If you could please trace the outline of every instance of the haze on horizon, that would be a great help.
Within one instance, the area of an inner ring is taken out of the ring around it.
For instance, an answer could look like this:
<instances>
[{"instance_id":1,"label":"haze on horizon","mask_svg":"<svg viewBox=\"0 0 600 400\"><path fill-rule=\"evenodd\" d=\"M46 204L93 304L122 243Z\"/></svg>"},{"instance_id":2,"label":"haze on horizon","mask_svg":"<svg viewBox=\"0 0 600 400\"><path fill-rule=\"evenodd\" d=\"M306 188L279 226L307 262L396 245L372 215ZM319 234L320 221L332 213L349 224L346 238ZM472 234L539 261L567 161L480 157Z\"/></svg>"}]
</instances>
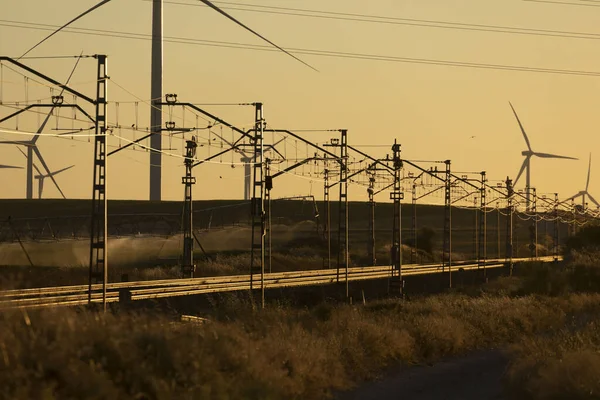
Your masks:
<instances>
[{"instance_id":1,"label":"haze on horizon","mask_svg":"<svg viewBox=\"0 0 600 400\"><path fill-rule=\"evenodd\" d=\"M600 120L596 107L599 77L520 72L329 57L297 54L319 70L318 74L280 52L248 50L165 42L164 93L177 93L180 100L198 103L265 103L265 118L271 127L290 129L349 129L349 144L375 144L387 146L362 149L377 157L383 157L397 138L406 159L452 160L454 171L486 171L492 181L516 176L523 159L521 152L527 148L508 102L514 105L528 133L534 151L578 157L580 161L532 160L532 182L540 194L558 191L563 199L585 187L588 153L600 144L597 132ZM600 72L597 40L538 36L327 19L237 10L228 12L283 47L477 63ZM474 0L341 1L262 0L258 3L241 0L237 3L416 19L575 32L596 33L600 7L571 6L511 0L482 2ZM32 52L30 56L108 54L109 102L120 102L119 123L128 127L135 119L133 101L150 99L150 41L76 34L61 32ZM6 0L0 3L0 55L18 56L50 32L42 30L17 28L12 21L60 25L97 2L93 0L20 1ZM263 43L213 11L190 0L178 0L189 5L165 3L164 36L259 45ZM90 198L93 147L85 138L65 139L42 137L37 143L52 171L76 164L56 178L68 198ZM150 34L151 2L143 0L114 0L72 26L80 28ZM109 199L148 199L148 154L143 152L123 152L109 160ZM196 169L195 199L242 198L243 169L237 156L224 156L221 164L204 165ZM163 200L181 200L183 167L180 157L163 157ZM286 176L275 182L274 197L323 193L320 179ZM25 169L0 171L1 198L25 198ZM75 59L29 59L24 62L61 81L66 81ZM252 107L206 106L214 115L248 128L254 119ZM90 94L94 92L95 62L84 58L72 79L72 87ZM22 78L4 70L3 101L24 101ZM14 145L0 145L0 164L25 166L25 159ZM335 133L306 133L305 137L323 144ZM20 120L20 130L36 130L37 116ZM366 189L351 185L350 200L366 199ZM148 108L140 101L139 126L149 125ZM48 95L48 88L31 87L30 99ZM46 180L44 197L58 197L58 191ZM25 140L29 137L1 132L0 140ZM597 170L593 161L590 193L595 194ZM173 138L173 154L182 155L182 141ZM7 130L15 130L15 121L0 125ZM115 108L110 107L109 121L115 122ZM13 111L0 106L0 117ZM187 119L186 126L195 126L196 121ZM123 131L122 135L131 138L132 133ZM230 140L231 131L222 134Z\"/></svg>"}]
</instances>

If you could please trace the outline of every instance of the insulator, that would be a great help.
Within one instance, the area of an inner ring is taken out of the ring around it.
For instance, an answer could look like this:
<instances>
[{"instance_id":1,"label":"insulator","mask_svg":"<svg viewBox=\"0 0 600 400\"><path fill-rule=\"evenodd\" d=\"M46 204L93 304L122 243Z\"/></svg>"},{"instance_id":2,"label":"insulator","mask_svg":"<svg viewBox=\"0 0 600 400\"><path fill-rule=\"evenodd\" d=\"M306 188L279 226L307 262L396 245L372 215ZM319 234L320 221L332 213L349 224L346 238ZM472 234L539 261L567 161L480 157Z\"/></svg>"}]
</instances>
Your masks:
<instances>
[{"instance_id":1,"label":"insulator","mask_svg":"<svg viewBox=\"0 0 600 400\"><path fill-rule=\"evenodd\" d=\"M117 101L115 104L115 112L116 124L118 132L119 140L119 148L123 147L122 146L121 131L119 123L119 104Z\"/></svg>"}]
</instances>

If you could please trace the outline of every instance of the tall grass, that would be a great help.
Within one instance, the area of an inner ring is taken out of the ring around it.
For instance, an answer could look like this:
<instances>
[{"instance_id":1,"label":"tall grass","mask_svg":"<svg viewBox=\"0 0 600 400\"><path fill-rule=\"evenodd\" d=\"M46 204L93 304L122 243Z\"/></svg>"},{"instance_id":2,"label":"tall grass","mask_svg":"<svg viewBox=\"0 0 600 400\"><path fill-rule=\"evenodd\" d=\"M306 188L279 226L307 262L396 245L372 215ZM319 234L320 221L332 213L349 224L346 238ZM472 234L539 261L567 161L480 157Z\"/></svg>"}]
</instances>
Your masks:
<instances>
[{"instance_id":1,"label":"tall grass","mask_svg":"<svg viewBox=\"0 0 600 400\"><path fill-rule=\"evenodd\" d=\"M177 322L165 316L139 315L97 315L84 312L52 310L29 313L6 313L0 315L0 395L8 399L120 398L185 399L255 399L328 398L337 390L344 390L363 380L373 378L389 365L422 362L502 343L512 342L525 335L559 329L571 315L599 308L600 296L570 296L560 299L543 299L531 296L514 299L506 296L485 294L475 297L457 294L446 294L411 301L385 300L362 306L323 304L312 309L299 309L272 304L265 311L255 312L242 300L225 302L207 324L202 325Z\"/></svg>"},{"instance_id":2,"label":"tall grass","mask_svg":"<svg viewBox=\"0 0 600 400\"><path fill-rule=\"evenodd\" d=\"M580 310L567 320L560 330L550 334L526 336L511 347L512 360L507 377L507 383L513 398L533 400L586 399L600 399L600 327L597 322L598 306L589 300L597 298L600 287L600 255L591 247L583 247L581 243L588 243L590 238L577 238L570 241L568 255L569 263L558 267L531 265L521 272L524 276L520 290L526 290L533 293L556 296L553 301L565 302L564 293L576 293L568 296L572 309ZM595 235L599 230L595 228L590 231Z\"/></svg>"},{"instance_id":3,"label":"tall grass","mask_svg":"<svg viewBox=\"0 0 600 400\"><path fill-rule=\"evenodd\" d=\"M596 399L600 397L600 327L596 321L589 321L580 326L575 323L569 328L564 329L553 335L547 336L529 337L512 347L513 360L510 367L507 381L514 397L522 399L548 400L569 399L577 400L582 399Z\"/></svg>"}]
</instances>

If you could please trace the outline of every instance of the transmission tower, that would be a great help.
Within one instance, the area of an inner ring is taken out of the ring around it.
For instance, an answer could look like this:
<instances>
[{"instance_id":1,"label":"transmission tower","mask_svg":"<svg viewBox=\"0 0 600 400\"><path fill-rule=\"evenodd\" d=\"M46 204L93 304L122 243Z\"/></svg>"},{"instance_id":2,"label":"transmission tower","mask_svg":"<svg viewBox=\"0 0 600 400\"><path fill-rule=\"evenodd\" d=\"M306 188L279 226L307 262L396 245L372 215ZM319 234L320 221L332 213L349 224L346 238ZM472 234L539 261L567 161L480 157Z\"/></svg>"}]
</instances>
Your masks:
<instances>
[{"instance_id":1,"label":"transmission tower","mask_svg":"<svg viewBox=\"0 0 600 400\"><path fill-rule=\"evenodd\" d=\"M532 221L529 228L530 236L530 240L529 249L531 253L531 257L537 259L538 255L537 236L538 231L537 210L537 193L535 188L530 189L532 199L530 210L529 210L532 214Z\"/></svg>"},{"instance_id":2,"label":"transmission tower","mask_svg":"<svg viewBox=\"0 0 600 400\"><path fill-rule=\"evenodd\" d=\"M327 262L326 266L329 270L331 267L331 216L330 199L329 170L326 163L324 171L324 213L325 211L324 224L325 224L324 231L325 239L327 243Z\"/></svg>"},{"instance_id":3,"label":"transmission tower","mask_svg":"<svg viewBox=\"0 0 600 400\"><path fill-rule=\"evenodd\" d=\"M512 276L513 272L513 213L514 209L513 202L514 191L513 187L512 180L507 177L506 181L507 199L507 218L506 241L506 258L508 262L509 266L509 275Z\"/></svg>"},{"instance_id":4,"label":"transmission tower","mask_svg":"<svg viewBox=\"0 0 600 400\"><path fill-rule=\"evenodd\" d=\"M253 185L253 195L251 200L252 214L252 235L250 273L250 290L252 291L255 287L256 275L260 275L261 308L264 308L265 302L264 274L265 272L265 195L265 173L263 132L264 128L263 107L263 103L255 103L255 122L253 144L254 144Z\"/></svg>"},{"instance_id":5,"label":"transmission tower","mask_svg":"<svg viewBox=\"0 0 600 400\"><path fill-rule=\"evenodd\" d=\"M369 225L369 239L367 245L367 249L370 265L374 266L376 265L375 230L375 200L374 202L375 184L376 179L375 176L375 172L371 172L369 178L369 186L367 190L368 194L369 204L369 219L368 217Z\"/></svg>"},{"instance_id":6,"label":"transmission tower","mask_svg":"<svg viewBox=\"0 0 600 400\"><path fill-rule=\"evenodd\" d=\"M442 265L447 268L449 275L449 286L452 287L452 276L451 272L452 260L452 245L451 240L452 236L451 231L452 227L451 208L452 201L451 200L451 161L449 160L444 161L445 167L445 174L444 197L445 201L444 206L444 229L443 246Z\"/></svg>"},{"instance_id":7,"label":"transmission tower","mask_svg":"<svg viewBox=\"0 0 600 400\"><path fill-rule=\"evenodd\" d=\"M481 175L480 204L479 237L478 260L479 267L483 268L483 275L484 279L487 278L486 273L487 249L487 213L486 209L487 205L486 191L487 181L486 176L486 172L482 170Z\"/></svg>"},{"instance_id":8,"label":"transmission tower","mask_svg":"<svg viewBox=\"0 0 600 400\"><path fill-rule=\"evenodd\" d=\"M273 188L273 178L271 175L271 168L270 170L271 160L266 158L265 169L265 201L266 223L266 227L265 232L267 244L265 248L265 259L267 263L267 268L269 273L273 272L272 271L272 218L271 214L272 210L271 205L271 191Z\"/></svg>"},{"instance_id":9,"label":"transmission tower","mask_svg":"<svg viewBox=\"0 0 600 400\"><path fill-rule=\"evenodd\" d=\"M349 216L348 209L348 155L347 130L344 129L339 132L341 133L339 145L340 149L340 165L338 222L338 244L337 267L337 282L340 282L340 270L344 268L345 276L345 287L346 297L349 298L348 270L349 266L349 243L348 220Z\"/></svg>"},{"instance_id":10,"label":"transmission tower","mask_svg":"<svg viewBox=\"0 0 600 400\"><path fill-rule=\"evenodd\" d=\"M91 236L89 274L89 282L88 303L91 304L92 296L92 283L102 283L102 300L104 312L106 310L106 287L108 279L107 227L107 202L106 191L107 157L106 137L107 127L107 83L108 79L107 72L107 57L103 55L97 55L98 63L96 89L96 118L94 144L94 161L92 205Z\"/></svg>"},{"instance_id":11,"label":"transmission tower","mask_svg":"<svg viewBox=\"0 0 600 400\"><path fill-rule=\"evenodd\" d=\"M553 251L554 263L558 262L559 248L559 215L558 208L559 204L558 193L555 193L554 198L553 212L554 216L553 233Z\"/></svg>"},{"instance_id":12,"label":"transmission tower","mask_svg":"<svg viewBox=\"0 0 600 400\"><path fill-rule=\"evenodd\" d=\"M416 187L417 187L415 183L413 183L412 188L412 222L411 227L412 237L411 258L410 260L411 264L417 263L417 251L418 247L417 238L417 192Z\"/></svg>"},{"instance_id":13,"label":"transmission tower","mask_svg":"<svg viewBox=\"0 0 600 400\"><path fill-rule=\"evenodd\" d=\"M186 142L186 156L185 160L186 174L182 178L182 182L185 186L183 218L183 229L184 233L183 244L183 258L181 268L183 278L193 278L196 267L194 263L193 249L194 245L193 226L193 208L192 189L196 181L192 174L192 170L197 147L197 143L194 137Z\"/></svg>"},{"instance_id":14,"label":"transmission tower","mask_svg":"<svg viewBox=\"0 0 600 400\"><path fill-rule=\"evenodd\" d=\"M403 297L404 282L402 275L402 246L401 223L401 201L403 198L403 194L401 190L401 172L402 168L401 151L401 146L395 141L392 147L393 156L393 160L394 179L393 190L390 194L390 198L393 202L393 228L392 235L391 258L392 270L389 284L390 286L390 293L397 293Z\"/></svg>"}]
</instances>

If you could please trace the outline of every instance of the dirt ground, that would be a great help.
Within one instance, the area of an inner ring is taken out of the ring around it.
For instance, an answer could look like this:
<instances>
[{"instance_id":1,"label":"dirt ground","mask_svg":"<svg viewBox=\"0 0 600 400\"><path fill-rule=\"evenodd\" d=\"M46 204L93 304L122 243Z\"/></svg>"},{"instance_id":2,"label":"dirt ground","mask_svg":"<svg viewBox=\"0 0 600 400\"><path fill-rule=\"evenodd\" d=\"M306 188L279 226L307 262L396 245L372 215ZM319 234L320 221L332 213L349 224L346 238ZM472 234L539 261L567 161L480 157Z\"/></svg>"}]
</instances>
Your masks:
<instances>
[{"instance_id":1,"label":"dirt ground","mask_svg":"<svg viewBox=\"0 0 600 400\"><path fill-rule=\"evenodd\" d=\"M422 400L508 400L509 396L503 392L502 380L509 360L501 350L489 350L471 354L466 356L439 362L431 366L424 366L404 367L390 371L378 381L366 383L352 391L338 395L337 400L397 400L401 399Z\"/></svg>"}]
</instances>

